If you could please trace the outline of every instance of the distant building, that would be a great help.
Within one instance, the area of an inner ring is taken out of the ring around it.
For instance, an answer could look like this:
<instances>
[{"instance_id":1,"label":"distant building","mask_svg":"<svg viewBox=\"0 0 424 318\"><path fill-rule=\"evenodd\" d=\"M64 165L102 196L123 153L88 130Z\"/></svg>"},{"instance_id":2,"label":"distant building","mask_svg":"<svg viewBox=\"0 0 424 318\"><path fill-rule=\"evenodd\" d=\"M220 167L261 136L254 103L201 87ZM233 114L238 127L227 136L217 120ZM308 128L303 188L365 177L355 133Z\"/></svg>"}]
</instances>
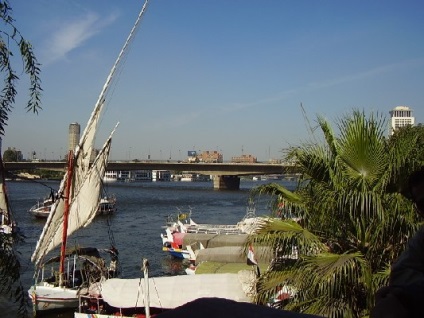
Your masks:
<instances>
[{"instance_id":1,"label":"distant building","mask_svg":"<svg viewBox=\"0 0 424 318\"><path fill-rule=\"evenodd\" d=\"M257 163L257 158L249 154L248 155L242 154L244 155L232 157L231 162L234 163Z\"/></svg>"},{"instance_id":2,"label":"distant building","mask_svg":"<svg viewBox=\"0 0 424 318\"><path fill-rule=\"evenodd\" d=\"M80 126L79 124L75 122L76 123L72 123L69 125L68 140L68 153L70 150L74 151L79 143L80 139ZM90 155L90 161L94 161L94 160L99 152L99 150L93 148ZM66 153L65 158L67 158L67 154Z\"/></svg>"},{"instance_id":3,"label":"distant building","mask_svg":"<svg viewBox=\"0 0 424 318\"><path fill-rule=\"evenodd\" d=\"M167 170L152 170L152 181L170 181L171 179L171 172Z\"/></svg>"},{"instance_id":4,"label":"distant building","mask_svg":"<svg viewBox=\"0 0 424 318\"><path fill-rule=\"evenodd\" d=\"M223 161L223 156L220 152L216 151L203 151L202 153L197 156L199 162L210 163L222 163Z\"/></svg>"},{"instance_id":5,"label":"distant building","mask_svg":"<svg viewBox=\"0 0 424 318\"><path fill-rule=\"evenodd\" d=\"M68 142L68 149L70 152L70 150L74 151L79 142L80 138L80 126L79 124L75 122L76 123L72 123L69 125Z\"/></svg>"},{"instance_id":6,"label":"distant building","mask_svg":"<svg viewBox=\"0 0 424 318\"><path fill-rule=\"evenodd\" d=\"M135 182L142 181L152 181L152 171L150 170L136 170L138 171L133 171L132 176Z\"/></svg>"},{"instance_id":7,"label":"distant building","mask_svg":"<svg viewBox=\"0 0 424 318\"><path fill-rule=\"evenodd\" d=\"M187 161L190 163L204 162L205 163L222 163L223 161L223 156L220 152L216 151L204 151L199 154L195 151L188 151L188 156Z\"/></svg>"},{"instance_id":8,"label":"distant building","mask_svg":"<svg viewBox=\"0 0 424 318\"><path fill-rule=\"evenodd\" d=\"M126 182L135 182L152 181L152 171L150 170L137 170L133 171L106 171L105 174L103 181L106 182L115 182L119 181Z\"/></svg>"},{"instance_id":9,"label":"distant building","mask_svg":"<svg viewBox=\"0 0 424 318\"><path fill-rule=\"evenodd\" d=\"M281 159L272 158L270 159L269 159L268 163L273 164L281 164L283 160Z\"/></svg>"},{"instance_id":10,"label":"distant building","mask_svg":"<svg viewBox=\"0 0 424 318\"><path fill-rule=\"evenodd\" d=\"M412 109L411 109L407 106L397 106L392 110L390 112L391 120L391 124L389 132L389 135L393 135L394 131L399 128L407 126L414 126L415 122L415 118L412 115Z\"/></svg>"}]
</instances>

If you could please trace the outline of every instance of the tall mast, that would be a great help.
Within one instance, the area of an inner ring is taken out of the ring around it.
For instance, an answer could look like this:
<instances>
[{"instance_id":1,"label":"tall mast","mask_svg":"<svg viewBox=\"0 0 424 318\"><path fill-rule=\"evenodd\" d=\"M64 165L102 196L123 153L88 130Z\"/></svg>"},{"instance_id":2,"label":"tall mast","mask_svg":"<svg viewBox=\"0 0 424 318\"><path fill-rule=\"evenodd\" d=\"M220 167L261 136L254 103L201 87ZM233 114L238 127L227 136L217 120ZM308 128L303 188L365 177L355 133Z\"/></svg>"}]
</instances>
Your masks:
<instances>
[{"instance_id":1,"label":"tall mast","mask_svg":"<svg viewBox=\"0 0 424 318\"><path fill-rule=\"evenodd\" d=\"M66 183L65 204L63 222L63 226L62 241L60 258L59 277L59 286L63 286L65 261L67 238L68 225L69 213L71 189L73 174L73 167L74 159L73 152L74 151L70 150L68 156L68 161L67 178Z\"/></svg>"},{"instance_id":2,"label":"tall mast","mask_svg":"<svg viewBox=\"0 0 424 318\"><path fill-rule=\"evenodd\" d=\"M104 102L113 77L128 47L133 39L141 20L141 19L147 8L147 5L149 0L145 0L145 2L124 44L108 76L96 103L96 105L91 115L89 123L93 117L95 117L100 110ZM81 146L81 143L84 143L83 137L84 139L89 126L87 126L84 131L81 138L80 142L75 155L77 155Z\"/></svg>"},{"instance_id":3,"label":"tall mast","mask_svg":"<svg viewBox=\"0 0 424 318\"><path fill-rule=\"evenodd\" d=\"M139 25L143 14L146 10L148 0L146 0L130 32L120 53L109 74L86 126L78 144L73 151L72 183L71 187L76 189L81 186L85 175L90 169L91 164L90 160L93 148L99 120L105 100L112 78L115 74L118 66L124 61L123 57L134 36ZM64 199L56 201L53 206L36 246L35 250L32 255L31 260L37 265L46 254L67 240L62 239L62 230L57 228L62 225L62 220L65 207L66 204L72 204L68 209L72 215L68 216L72 218L73 206L72 208L73 191L70 191L70 196L66 195L67 203ZM62 181L60 186L59 193L64 195L67 186L66 182L70 180L70 176L66 176ZM78 222L69 222L68 232L71 233L78 229ZM56 214L56 209L60 210Z\"/></svg>"},{"instance_id":4,"label":"tall mast","mask_svg":"<svg viewBox=\"0 0 424 318\"><path fill-rule=\"evenodd\" d=\"M143 259L143 265L144 277L145 289L144 293L145 309L145 314L146 318L150 318L150 300L149 281L148 270L149 264L147 259Z\"/></svg>"}]
</instances>

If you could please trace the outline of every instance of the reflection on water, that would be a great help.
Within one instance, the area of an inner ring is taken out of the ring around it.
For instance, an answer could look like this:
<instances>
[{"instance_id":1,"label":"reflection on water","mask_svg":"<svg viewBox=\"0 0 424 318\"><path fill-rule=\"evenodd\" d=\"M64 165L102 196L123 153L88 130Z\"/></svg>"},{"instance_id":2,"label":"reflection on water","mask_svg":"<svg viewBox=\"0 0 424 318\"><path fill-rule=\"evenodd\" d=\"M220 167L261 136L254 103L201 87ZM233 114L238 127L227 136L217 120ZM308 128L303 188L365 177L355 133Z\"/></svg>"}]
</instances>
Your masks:
<instances>
[{"instance_id":1,"label":"reflection on water","mask_svg":"<svg viewBox=\"0 0 424 318\"><path fill-rule=\"evenodd\" d=\"M127 278L141 277L141 267L143 258L148 258L150 265L150 276L164 276L184 274L185 263L180 260L173 259L162 251L160 234L168 215L177 213L179 208L184 211L191 207L193 219L197 222L231 224L238 222L245 214L249 191L254 186L265 183L241 180L241 190L235 191L222 191L214 190L211 182L166 182L144 183L122 183L110 184L106 187L109 194L116 194L118 211L111 217L99 216L86 228L79 230L70 237L68 246L77 245L107 248L113 243L118 248L121 267L122 277ZM51 193L49 188L33 182L19 181L8 183L8 191L11 201L14 217L26 237L24 243L19 244L18 249L20 256L22 268L21 280L26 290L30 287L34 270L30 258L45 221L36 219L28 213L28 209L40 199ZM16 305L6 302L0 298L0 304L1 316L16 316ZM269 206L265 199L256 205L258 215L269 214ZM45 316L48 317L73 317L72 313L63 313ZM45 181L46 185L56 190L59 186L59 182ZM279 181L290 188L293 187L293 183Z\"/></svg>"}]
</instances>

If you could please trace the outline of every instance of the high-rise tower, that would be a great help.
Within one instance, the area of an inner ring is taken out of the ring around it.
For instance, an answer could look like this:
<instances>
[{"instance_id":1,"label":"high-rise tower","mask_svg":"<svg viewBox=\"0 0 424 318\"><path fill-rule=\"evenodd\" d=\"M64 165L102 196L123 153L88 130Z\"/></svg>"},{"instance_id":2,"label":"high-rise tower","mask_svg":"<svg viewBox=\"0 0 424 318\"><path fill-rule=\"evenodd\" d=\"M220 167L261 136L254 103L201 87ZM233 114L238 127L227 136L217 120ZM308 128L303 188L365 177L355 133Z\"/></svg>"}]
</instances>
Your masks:
<instances>
[{"instance_id":1,"label":"high-rise tower","mask_svg":"<svg viewBox=\"0 0 424 318\"><path fill-rule=\"evenodd\" d=\"M399 128L410 125L413 126L415 122L415 117L412 116L412 109L411 109L407 106L397 106L392 110L390 112L391 120L391 124L390 128L389 135L393 135L394 131Z\"/></svg>"},{"instance_id":2,"label":"high-rise tower","mask_svg":"<svg viewBox=\"0 0 424 318\"><path fill-rule=\"evenodd\" d=\"M69 125L68 144L68 151L70 150L74 151L79 142L80 136L80 125L77 123L72 123Z\"/></svg>"}]
</instances>

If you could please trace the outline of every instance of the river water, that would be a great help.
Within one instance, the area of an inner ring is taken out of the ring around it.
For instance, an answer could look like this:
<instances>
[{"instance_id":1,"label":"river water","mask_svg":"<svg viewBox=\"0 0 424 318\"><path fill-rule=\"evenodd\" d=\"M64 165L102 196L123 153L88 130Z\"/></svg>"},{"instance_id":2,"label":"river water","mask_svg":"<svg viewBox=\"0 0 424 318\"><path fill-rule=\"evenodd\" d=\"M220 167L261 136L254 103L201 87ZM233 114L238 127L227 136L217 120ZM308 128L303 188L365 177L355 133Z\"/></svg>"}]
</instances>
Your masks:
<instances>
[{"instance_id":1,"label":"river water","mask_svg":"<svg viewBox=\"0 0 424 318\"><path fill-rule=\"evenodd\" d=\"M211 182L157 182L135 183L112 183L107 185L106 189L109 194L115 194L117 201L117 212L111 216L97 216L89 226L78 231L72 235L68 241L68 248L75 245L90 246L100 248L106 248L110 247L112 237L119 252L119 258L121 266L121 277L126 278L142 277L141 268L143 258L148 258L150 265L149 276L159 276L184 274L185 263L174 259L162 251L160 234L165 223L167 216L178 213L178 208L183 212L187 212L191 206L193 220L200 223L234 224L241 220L245 214L250 190L257 185L266 183L271 181L259 181L241 180L240 190L232 191L224 191L214 190ZM7 187L13 211L13 215L25 237L25 242L20 244L17 249L20 254L22 269L21 279L26 289L30 287L34 270L30 258L45 222L35 218L27 212L31 206L51 192L47 186L57 190L60 182L54 181L42 181L46 186L39 183L27 181L8 182ZM0 317L15 317L15 306L0 299ZM256 205L256 215L269 215L268 200L262 199ZM276 181L290 188L295 185L291 182L279 180ZM52 315L48 317L72 317L72 315Z\"/></svg>"}]
</instances>

